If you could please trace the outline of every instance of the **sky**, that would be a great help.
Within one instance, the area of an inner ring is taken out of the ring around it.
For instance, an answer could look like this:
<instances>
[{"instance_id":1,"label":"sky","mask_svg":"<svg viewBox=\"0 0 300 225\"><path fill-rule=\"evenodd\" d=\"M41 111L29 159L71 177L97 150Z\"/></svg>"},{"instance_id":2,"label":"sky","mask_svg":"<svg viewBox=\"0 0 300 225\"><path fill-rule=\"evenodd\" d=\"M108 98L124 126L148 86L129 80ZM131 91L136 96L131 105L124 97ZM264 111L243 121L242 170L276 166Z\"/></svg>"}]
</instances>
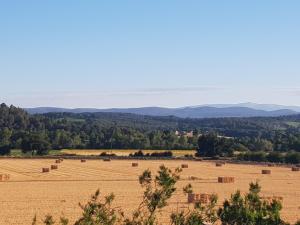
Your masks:
<instances>
[{"instance_id":1,"label":"sky","mask_svg":"<svg viewBox=\"0 0 300 225\"><path fill-rule=\"evenodd\" d=\"M107 1L91 0L34 0L0 1L0 101L22 107L52 106L73 108L80 107L90 107L99 108L157 106L174 107L206 104L250 102L295 105L300 105L300 1L296 0L253 0L249 1L231 0L222 1L180 0L111 0Z\"/></svg>"}]
</instances>

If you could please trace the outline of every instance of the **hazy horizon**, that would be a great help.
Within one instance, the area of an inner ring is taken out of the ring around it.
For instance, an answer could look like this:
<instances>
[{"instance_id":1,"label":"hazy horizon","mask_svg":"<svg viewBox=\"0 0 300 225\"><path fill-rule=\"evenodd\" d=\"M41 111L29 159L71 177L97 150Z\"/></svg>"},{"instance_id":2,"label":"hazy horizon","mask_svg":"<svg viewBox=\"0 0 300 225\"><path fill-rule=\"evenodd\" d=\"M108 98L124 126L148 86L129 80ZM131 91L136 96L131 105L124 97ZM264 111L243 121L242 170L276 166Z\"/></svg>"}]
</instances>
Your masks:
<instances>
[{"instance_id":1,"label":"hazy horizon","mask_svg":"<svg viewBox=\"0 0 300 225\"><path fill-rule=\"evenodd\" d=\"M66 107L48 106L44 106L26 107L22 107L27 109L34 108L56 108L75 109L85 109L83 108L90 109L103 109L103 110L107 109L111 109L115 108L118 109L125 108L123 109L130 108L149 108L153 107L174 109L179 108L199 107L211 107L222 108L229 107L227 108L234 107L244 107L255 108L255 106L259 108L261 105L261 107L265 106L274 107L283 107L281 108L288 107L295 107L300 108L300 105L287 105L273 104L263 103L245 102L242 102L238 103L214 103L210 104L190 105L185 105L174 107L169 107L153 105L149 105L133 107L114 107L110 108L90 107Z\"/></svg>"}]
</instances>

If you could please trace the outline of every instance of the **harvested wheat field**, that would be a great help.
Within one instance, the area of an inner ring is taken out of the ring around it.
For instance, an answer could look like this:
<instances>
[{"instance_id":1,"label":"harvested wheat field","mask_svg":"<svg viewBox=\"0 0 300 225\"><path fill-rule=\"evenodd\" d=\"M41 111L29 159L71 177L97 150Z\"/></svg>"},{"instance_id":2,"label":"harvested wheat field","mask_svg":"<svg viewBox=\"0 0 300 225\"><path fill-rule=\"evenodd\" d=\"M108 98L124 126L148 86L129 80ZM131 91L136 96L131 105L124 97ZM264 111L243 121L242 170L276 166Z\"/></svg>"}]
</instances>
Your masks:
<instances>
[{"instance_id":1,"label":"harvested wheat field","mask_svg":"<svg viewBox=\"0 0 300 225\"><path fill-rule=\"evenodd\" d=\"M9 180L0 182L0 220L2 225L14 225L30 224L36 213L39 223L46 214L51 213L57 221L62 214L70 218L72 223L80 214L79 202L85 203L93 193L99 188L102 194L108 194L112 192L116 195L115 205L123 207L126 213L137 208L142 196L142 190L139 185L138 178L142 171L148 168L155 172L162 163L172 169L188 163L188 168L184 169L181 175L181 179L178 185L178 191L171 200L168 208L161 215L161 224L166 224L168 220L166 212L188 207L187 202L187 197L181 193L182 187L188 183L192 183L195 193L218 194L219 198L219 203L239 188L243 192L248 190L248 184L252 181L259 180L263 188L262 193L266 198L270 196L279 196L283 198L283 217L290 222L295 222L300 216L300 172L292 172L290 168L273 167L271 174L265 175L260 172L268 166L243 165L227 164L221 168L216 167L214 162L176 161L138 161L138 167L132 167L132 161L121 160L108 162L100 160L87 160L84 164L79 160L63 160L57 170L51 170L46 173L42 173L42 168L50 167L56 160L44 159L1 159L0 164L0 174L10 174ZM234 177L234 183L218 183L218 177Z\"/></svg>"}]
</instances>

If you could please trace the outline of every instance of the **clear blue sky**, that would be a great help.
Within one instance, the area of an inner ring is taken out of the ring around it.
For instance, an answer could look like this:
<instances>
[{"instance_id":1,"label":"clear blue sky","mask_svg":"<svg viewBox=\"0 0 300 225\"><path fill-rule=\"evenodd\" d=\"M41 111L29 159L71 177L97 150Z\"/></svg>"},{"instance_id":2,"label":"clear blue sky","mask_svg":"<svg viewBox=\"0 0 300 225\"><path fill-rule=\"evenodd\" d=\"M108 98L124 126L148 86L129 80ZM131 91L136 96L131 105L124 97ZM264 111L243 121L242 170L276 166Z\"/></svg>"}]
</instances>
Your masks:
<instances>
[{"instance_id":1,"label":"clear blue sky","mask_svg":"<svg viewBox=\"0 0 300 225\"><path fill-rule=\"evenodd\" d=\"M294 0L209 1L143 0L95 1L57 0L34 1L26 0L0 1L0 101L23 107L42 106L81 107L91 107L106 108L110 107L165 106L171 107L212 103L233 103L244 102L273 103L295 105L300 105L300 1Z\"/></svg>"}]
</instances>

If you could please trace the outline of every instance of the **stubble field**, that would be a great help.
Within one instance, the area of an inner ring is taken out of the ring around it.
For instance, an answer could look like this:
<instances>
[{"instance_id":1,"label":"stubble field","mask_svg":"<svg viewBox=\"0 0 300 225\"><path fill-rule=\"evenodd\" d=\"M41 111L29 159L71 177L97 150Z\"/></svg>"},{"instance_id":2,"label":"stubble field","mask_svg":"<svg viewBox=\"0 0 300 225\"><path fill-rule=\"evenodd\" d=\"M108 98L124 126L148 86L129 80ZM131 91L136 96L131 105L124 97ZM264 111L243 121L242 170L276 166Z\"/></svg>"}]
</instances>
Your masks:
<instances>
[{"instance_id":1,"label":"stubble field","mask_svg":"<svg viewBox=\"0 0 300 225\"><path fill-rule=\"evenodd\" d=\"M265 196L283 196L283 208L282 215L288 222L295 222L300 216L300 172L292 172L290 168L277 167L267 168L273 170L271 175L262 175L260 170L267 169L263 166L227 164L222 167L216 167L213 162L205 162L169 160L163 161L138 161L139 167L132 167L131 163L136 161L118 160L107 162L99 160L89 160L82 164L79 160L65 160L58 166L58 170L52 170L48 173L41 173L42 168L56 163L50 159L0 159L0 174L10 174L10 181L0 182L0 225L14 225L31 224L33 218L36 213L40 225L44 216L49 213L53 215L56 221L63 215L69 217L72 223L79 216L81 211L77 203L85 203L98 188L103 195L113 192L116 196L115 205L123 208L128 215L133 210L137 208L142 196L142 191L138 182L138 175L148 168L154 172L163 164L170 168L174 169L184 163L189 165L189 168L183 170L178 186L178 190L170 201L170 205L161 213L160 220L163 225L168 223L168 213L188 207L186 198L182 193L182 187L188 183L192 184L196 193L216 193L219 198L219 204L232 193L238 189L244 192L248 190L248 184L252 181L259 180L263 188L261 193ZM217 176L235 176L235 184L223 184L217 183ZM188 179L191 175L200 179L192 181Z\"/></svg>"}]
</instances>

